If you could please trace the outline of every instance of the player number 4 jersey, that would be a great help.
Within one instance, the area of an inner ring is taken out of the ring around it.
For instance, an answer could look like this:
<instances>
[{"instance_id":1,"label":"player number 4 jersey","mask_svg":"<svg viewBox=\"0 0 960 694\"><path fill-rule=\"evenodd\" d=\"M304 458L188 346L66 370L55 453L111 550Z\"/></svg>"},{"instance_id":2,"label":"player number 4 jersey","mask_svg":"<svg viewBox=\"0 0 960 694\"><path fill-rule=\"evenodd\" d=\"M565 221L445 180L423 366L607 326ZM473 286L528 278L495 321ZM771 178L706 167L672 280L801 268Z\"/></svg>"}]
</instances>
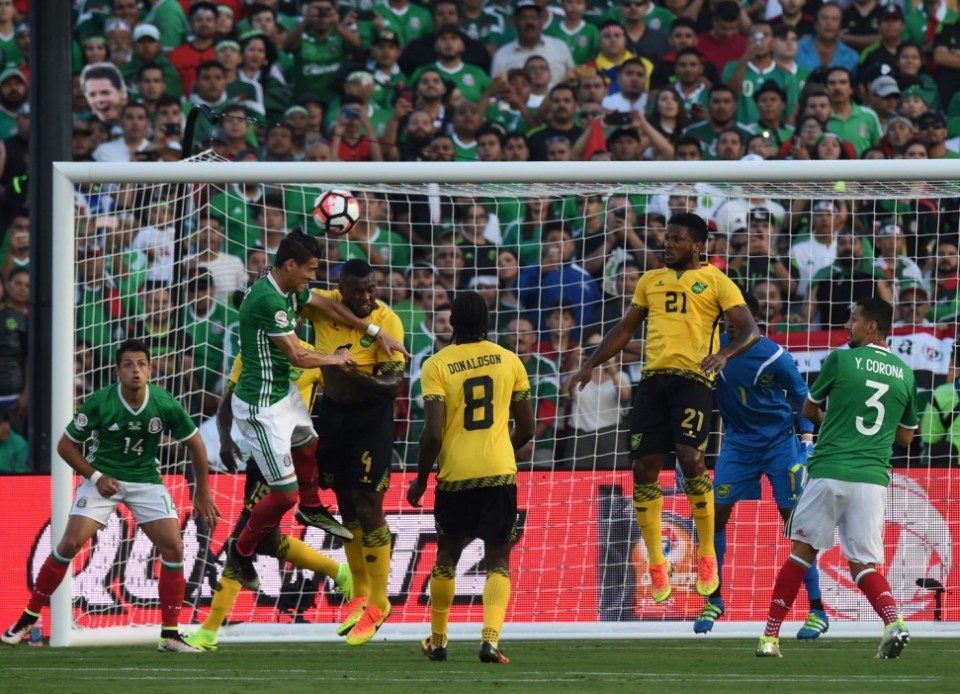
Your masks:
<instances>
[{"instance_id":1,"label":"player number 4 jersey","mask_svg":"<svg viewBox=\"0 0 960 694\"><path fill-rule=\"evenodd\" d=\"M911 369L885 347L867 345L853 349L833 351L825 360L819 376L811 389L808 398L815 403L827 402L826 413L816 445L815 452L808 465L810 477L869 483L886 486L889 481L890 458L898 426L915 430L917 423L915 378Z\"/></svg>"}]
</instances>

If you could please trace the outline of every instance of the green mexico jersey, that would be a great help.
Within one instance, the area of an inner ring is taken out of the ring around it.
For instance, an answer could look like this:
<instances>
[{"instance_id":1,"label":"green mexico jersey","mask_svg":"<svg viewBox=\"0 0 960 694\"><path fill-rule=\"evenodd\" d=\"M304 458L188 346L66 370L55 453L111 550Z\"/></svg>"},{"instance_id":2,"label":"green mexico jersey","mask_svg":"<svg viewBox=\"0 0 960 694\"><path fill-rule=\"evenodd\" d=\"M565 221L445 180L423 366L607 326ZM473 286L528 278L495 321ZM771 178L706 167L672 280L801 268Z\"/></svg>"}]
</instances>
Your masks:
<instances>
[{"instance_id":1,"label":"green mexico jersey","mask_svg":"<svg viewBox=\"0 0 960 694\"><path fill-rule=\"evenodd\" d=\"M767 70L763 72L757 70L753 63L748 63L744 75L737 106L736 118L741 123L750 123L758 120L760 116L754 96L766 81L772 81L779 85L787 95L787 104L783 114L789 114L793 112L797 104L799 96L796 79L789 73L774 64ZM723 81L728 84L739 67L738 61L732 61L726 65L723 71Z\"/></svg>"},{"instance_id":2,"label":"green mexico jersey","mask_svg":"<svg viewBox=\"0 0 960 694\"><path fill-rule=\"evenodd\" d=\"M810 477L887 485L889 481L890 458L898 426L914 430L917 425L915 377L911 369L888 349L877 345L867 345L849 350L836 350L826 358L819 376L809 393L809 400L818 404L828 399L825 418L808 468Z\"/></svg>"},{"instance_id":3,"label":"green mexico jersey","mask_svg":"<svg viewBox=\"0 0 960 694\"><path fill-rule=\"evenodd\" d=\"M329 86L335 74L347 57L346 50L342 37L335 29L326 37L322 38L309 31L303 33L300 44L294 52L293 93L298 94L312 91L328 101L336 95Z\"/></svg>"},{"instance_id":4,"label":"green mexico jersey","mask_svg":"<svg viewBox=\"0 0 960 694\"><path fill-rule=\"evenodd\" d=\"M543 33L563 41L567 44L573 56L575 65L583 65L596 57L599 51L599 27L582 20L580 24L576 29L571 30L564 23L562 18L555 16Z\"/></svg>"},{"instance_id":5,"label":"green mexico jersey","mask_svg":"<svg viewBox=\"0 0 960 694\"><path fill-rule=\"evenodd\" d=\"M271 338L294 334L298 311L309 299L310 291L307 287L300 293L284 293L270 274L255 282L241 304L239 321L240 343L240 352L244 367L234 392L236 396L249 405L266 407L275 404L289 393L291 365L287 357Z\"/></svg>"},{"instance_id":6,"label":"green mexico jersey","mask_svg":"<svg viewBox=\"0 0 960 694\"><path fill-rule=\"evenodd\" d=\"M157 456L163 433L168 430L178 442L188 440L198 429L185 410L171 394L159 386L149 385L143 402L136 411L123 399L119 383L99 389L85 401L65 430L66 436L78 444L90 440L87 455L88 462L104 474L124 482L162 484Z\"/></svg>"}]
</instances>

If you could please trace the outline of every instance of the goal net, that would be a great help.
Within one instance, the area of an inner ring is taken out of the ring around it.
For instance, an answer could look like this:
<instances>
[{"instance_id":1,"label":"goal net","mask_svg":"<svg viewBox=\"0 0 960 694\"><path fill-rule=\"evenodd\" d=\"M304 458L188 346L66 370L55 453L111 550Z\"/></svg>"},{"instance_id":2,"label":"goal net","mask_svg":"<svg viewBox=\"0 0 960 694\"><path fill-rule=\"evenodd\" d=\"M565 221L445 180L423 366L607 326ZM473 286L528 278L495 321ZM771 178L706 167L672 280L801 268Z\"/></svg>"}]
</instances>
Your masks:
<instances>
[{"instance_id":1,"label":"goal net","mask_svg":"<svg viewBox=\"0 0 960 694\"><path fill-rule=\"evenodd\" d=\"M224 565L223 545L242 507L245 474L228 474L220 468L214 414L238 345L237 308L249 283L271 262L273 249L291 228L316 234L312 203L323 189L348 189L361 201L362 221L345 237L320 236L324 254L316 285L335 288L339 267L347 258L366 258L376 269L380 298L401 317L412 358L396 412L394 469L385 510L394 539L388 592L394 611L381 636L420 638L429 628L429 578L436 549L431 490L422 510L406 506L404 495L414 469L424 414L418 374L425 359L450 339L449 306L457 289L476 289L491 308L490 338L519 353L531 378L538 434L519 462L520 537L511 560L512 593L504 638L688 635L705 601L695 592L696 540L691 514L669 459L664 466L664 551L675 567L672 599L661 605L651 599L645 550L634 518L628 438L633 397L643 361L642 330L621 356L604 366L576 402L562 396L563 385L580 360L624 314L641 273L660 266L665 222L679 212L697 212L712 225L706 258L759 300L761 332L787 349L810 384L830 350L844 346L852 301L876 294L895 304L897 321L889 346L915 370L925 430L909 450L896 450L887 512L885 573L905 617L922 631L956 633L960 610L955 552L960 548L957 455L952 443L953 399L939 413L934 389L952 379L958 311L960 178L941 162L742 163L689 166L670 164L434 165L223 164L212 153L181 164L57 166L55 178L62 242L55 248L58 338L52 398L65 425L81 400L113 379L113 351L126 336L144 337L153 351L155 382L174 393L199 425L214 469L211 486L224 518L213 534L190 518L191 466L179 447L164 447L160 467L181 513L188 585L183 622L201 623ZM73 564L73 574L52 602L53 643L100 643L154 638L159 617L157 590L159 559L123 506ZM222 639L332 639L343 614L331 580L261 556L259 593L243 592L229 616ZM764 481L761 500L737 503L727 530L723 588L727 611L713 635L753 635L766 614L775 575L788 553L773 495ZM875 614L853 584L839 547L820 556L821 588L834 633L878 633ZM458 568L451 636L477 638L481 621L485 571L481 543L469 545ZM39 532L28 571L31 582L63 528L76 479L62 460L53 463L52 523ZM346 560L340 541L287 519L281 529L340 561ZM707 459L711 470L723 440L721 419L714 412ZM808 598L800 595L790 619L804 621Z\"/></svg>"}]
</instances>

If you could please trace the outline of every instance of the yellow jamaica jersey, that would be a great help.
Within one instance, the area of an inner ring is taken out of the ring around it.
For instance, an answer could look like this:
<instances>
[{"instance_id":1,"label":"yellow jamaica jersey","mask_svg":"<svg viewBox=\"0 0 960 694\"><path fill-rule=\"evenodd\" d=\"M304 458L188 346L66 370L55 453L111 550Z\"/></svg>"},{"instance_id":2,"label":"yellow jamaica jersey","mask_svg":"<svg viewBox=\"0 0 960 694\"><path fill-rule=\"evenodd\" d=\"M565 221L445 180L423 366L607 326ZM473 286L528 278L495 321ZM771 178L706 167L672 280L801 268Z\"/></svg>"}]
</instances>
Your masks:
<instances>
[{"instance_id":1,"label":"yellow jamaica jersey","mask_svg":"<svg viewBox=\"0 0 960 694\"><path fill-rule=\"evenodd\" d=\"M356 362L359 372L370 374L403 370L404 356L397 351L390 357L381 349L379 341L354 328L335 321L309 305L303 308L300 315L313 323L315 342L313 349L321 353L332 354L340 347L349 346L351 358ZM375 309L365 318L403 345L403 328L401 320L389 307L378 301ZM342 297L338 290L325 290L313 289L314 293L336 301L341 301Z\"/></svg>"},{"instance_id":2,"label":"yellow jamaica jersey","mask_svg":"<svg viewBox=\"0 0 960 694\"><path fill-rule=\"evenodd\" d=\"M514 482L517 468L509 430L510 406L513 401L530 399L530 385L525 368L517 355L489 341L449 345L425 361L420 375L424 401L443 401L445 406L445 422L439 459L438 489L451 491L480 486L497 486Z\"/></svg>"},{"instance_id":3,"label":"yellow jamaica jersey","mask_svg":"<svg viewBox=\"0 0 960 694\"><path fill-rule=\"evenodd\" d=\"M289 379L297 388L307 408L308 412L312 410L313 403L319 386L322 382L322 376L319 368L299 369L291 365ZM239 352L234 361L228 380L229 387L234 388L239 379L242 368L242 361ZM309 343L300 340L301 345L307 349L313 349Z\"/></svg>"},{"instance_id":4,"label":"yellow jamaica jersey","mask_svg":"<svg viewBox=\"0 0 960 694\"><path fill-rule=\"evenodd\" d=\"M647 311L644 373L663 371L692 376L711 384L714 377L707 377L700 369L700 363L707 355L718 351L719 333L719 322L724 312L736 306L745 304L741 291L731 280L713 265L705 264L695 270L678 271L667 267L646 272L639 280L631 304Z\"/></svg>"}]
</instances>

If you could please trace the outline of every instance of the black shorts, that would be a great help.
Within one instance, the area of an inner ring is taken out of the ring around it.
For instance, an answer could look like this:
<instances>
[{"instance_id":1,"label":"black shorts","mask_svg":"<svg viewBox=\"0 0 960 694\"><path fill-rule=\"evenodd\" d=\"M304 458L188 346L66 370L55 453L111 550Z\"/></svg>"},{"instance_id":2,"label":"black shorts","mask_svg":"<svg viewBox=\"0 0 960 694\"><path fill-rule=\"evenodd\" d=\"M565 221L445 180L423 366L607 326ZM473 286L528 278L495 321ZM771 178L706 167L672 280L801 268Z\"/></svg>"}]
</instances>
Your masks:
<instances>
[{"instance_id":1,"label":"black shorts","mask_svg":"<svg viewBox=\"0 0 960 694\"><path fill-rule=\"evenodd\" d=\"M318 436L317 458L320 471L320 480L323 487L352 488L374 491L386 491L389 486L394 436L394 401L390 399L377 399L355 404L342 404L323 397L318 405L314 423Z\"/></svg>"},{"instance_id":2,"label":"black shorts","mask_svg":"<svg viewBox=\"0 0 960 694\"><path fill-rule=\"evenodd\" d=\"M632 460L646 455L673 452L678 444L706 451L712 414L713 393L710 387L694 379L671 373L656 373L643 378L636 387L632 409L630 447Z\"/></svg>"},{"instance_id":3,"label":"black shorts","mask_svg":"<svg viewBox=\"0 0 960 694\"><path fill-rule=\"evenodd\" d=\"M437 534L454 539L470 539L477 538L493 544L505 544L516 539L517 507L517 488L515 484L501 486L476 488L459 491L436 491L434 515Z\"/></svg>"}]
</instances>

